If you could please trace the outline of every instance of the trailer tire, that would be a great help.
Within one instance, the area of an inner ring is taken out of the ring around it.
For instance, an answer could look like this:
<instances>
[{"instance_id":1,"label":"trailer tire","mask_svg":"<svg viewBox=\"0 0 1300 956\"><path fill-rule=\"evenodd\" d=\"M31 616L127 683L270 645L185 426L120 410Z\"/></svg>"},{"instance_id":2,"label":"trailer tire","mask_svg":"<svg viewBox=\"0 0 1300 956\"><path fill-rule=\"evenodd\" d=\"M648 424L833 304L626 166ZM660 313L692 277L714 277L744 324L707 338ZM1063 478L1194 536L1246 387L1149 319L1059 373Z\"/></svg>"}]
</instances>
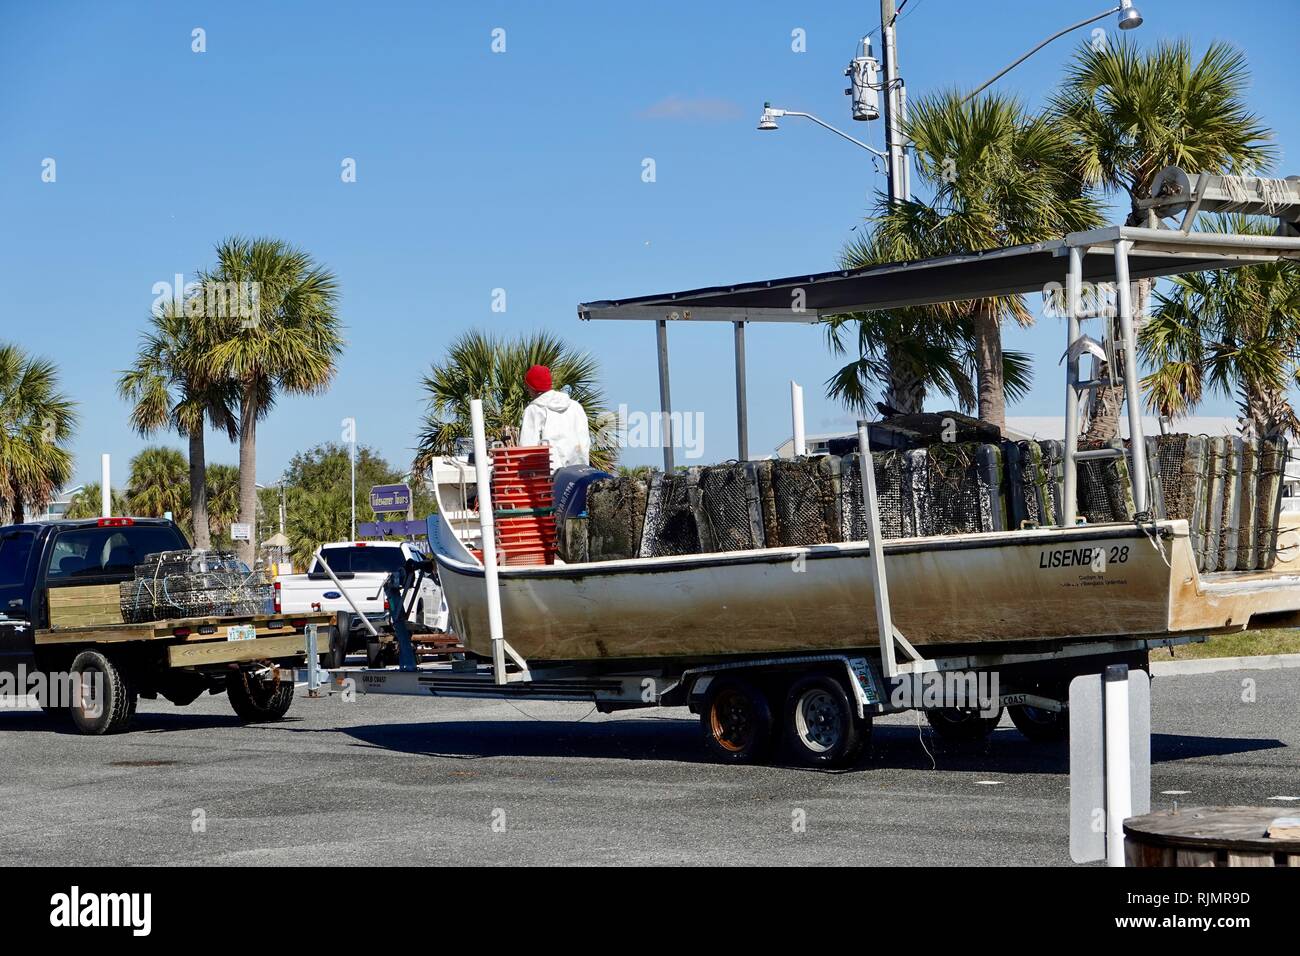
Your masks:
<instances>
[{"instance_id":1,"label":"trailer tire","mask_svg":"<svg viewBox=\"0 0 1300 956\"><path fill-rule=\"evenodd\" d=\"M796 681L787 694L785 705L784 737L792 756L801 765L815 767L842 767L851 765L857 760L870 734L871 727L870 718L860 718L853 700L841 681L829 676L809 676Z\"/></svg>"},{"instance_id":2,"label":"trailer tire","mask_svg":"<svg viewBox=\"0 0 1300 956\"><path fill-rule=\"evenodd\" d=\"M335 625L326 629L327 645L324 667L328 669L335 669L345 666L347 656L348 634Z\"/></svg>"},{"instance_id":3,"label":"trailer tire","mask_svg":"<svg viewBox=\"0 0 1300 956\"><path fill-rule=\"evenodd\" d=\"M1003 709L1000 705L997 712L994 716L983 716L977 708L946 708L926 709L925 715L932 728L943 738L954 743L967 744L983 741L991 735L1001 719Z\"/></svg>"},{"instance_id":4,"label":"trailer tire","mask_svg":"<svg viewBox=\"0 0 1300 956\"><path fill-rule=\"evenodd\" d=\"M1027 705L1013 705L1008 708L1011 719L1016 728L1029 740L1038 743L1058 743L1067 739L1069 732L1069 718L1068 711L1049 711Z\"/></svg>"},{"instance_id":5,"label":"trailer tire","mask_svg":"<svg viewBox=\"0 0 1300 956\"><path fill-rule=\"evenodd\" d=\"M245 723L269 722L281 720L292 705L294 688L293 681L265 680L242 670L227 678L227 694L232 707L238 717Z\"/></svg>"},{"instance_id":6,"label":"trailer tire","mask_svg":"<svg viewBox=\"0 0 1300 956\"><path fill-rule=\"evenodd\" d=\"M754 764L766 762L771 756L775 724L770 703L762 690L747 681L736 678L715 678L709 688L700 715L706 745L714 757L723 762L733 764Z\"/></svg>"},{"instance_id":7,"label":"trailer tire","mask_svg":"<svg viewBox=\"0 0 1300 956\"><path fill-rule=\"evenodd\" d=\"M135 688L124 670L109 656L99 651L87 650L79 653L73 660L70 669L76 683L73 702L68 710L73 722L80 733L88 735L103 735L121 732L127 728L134 717L138 697ZM97 675L101 694L98 699L92 698L89 707L83 693L83 675L91 677L89 689L94 689Z\"/></svg>"}]
</instances>

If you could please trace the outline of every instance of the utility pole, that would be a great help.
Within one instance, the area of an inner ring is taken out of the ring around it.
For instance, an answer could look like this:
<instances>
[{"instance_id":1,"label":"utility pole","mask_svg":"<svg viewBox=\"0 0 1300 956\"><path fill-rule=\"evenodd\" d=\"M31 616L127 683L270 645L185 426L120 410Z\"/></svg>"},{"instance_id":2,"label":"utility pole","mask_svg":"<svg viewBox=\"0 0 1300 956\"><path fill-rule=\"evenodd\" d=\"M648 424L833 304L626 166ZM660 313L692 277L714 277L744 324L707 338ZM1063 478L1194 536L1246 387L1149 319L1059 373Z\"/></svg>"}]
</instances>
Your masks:
<instances>
[{"instance_id":1,"label":"utility pole","mask_svg":"<svg viewBox=\"0 0 1300 956\"><path fill-rule=\"evenodd\" d=\"M895 0L881 0L881 14L882 66L885 90L884 107L886 148L888 156L888 185L890 202L895 203L909 199L908 167L903 145L902 123L905 119L905 95L898 79L898 62L896 29L897 7Z\"/></svg>"}]
</instances>

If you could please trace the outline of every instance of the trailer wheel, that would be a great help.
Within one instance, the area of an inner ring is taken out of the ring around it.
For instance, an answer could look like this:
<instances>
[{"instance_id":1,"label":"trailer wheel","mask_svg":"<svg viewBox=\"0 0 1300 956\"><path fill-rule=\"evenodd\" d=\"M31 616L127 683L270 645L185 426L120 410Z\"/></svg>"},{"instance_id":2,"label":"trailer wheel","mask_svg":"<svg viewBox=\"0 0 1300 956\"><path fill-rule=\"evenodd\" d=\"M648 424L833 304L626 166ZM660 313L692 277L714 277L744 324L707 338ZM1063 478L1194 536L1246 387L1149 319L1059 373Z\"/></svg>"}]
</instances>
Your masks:
<instances>
[{"instance_id":1,"label":"trailer wheel","mask_svg":"<svg viewBox=\"0 0 1300 956\"><path fill-rule=\"evenodd\" d=\"M294 687L292 681L280 681L277 677L269 680L241 670L227 678L227 694L232 707L239 718L247 723L276 721L284 717L292 704Z\"/></svg>"},{"instance_id":2,"label":"trailer wheel","mask_svg":"<svg viewBox=\"0 0 1300 956\"><path fill-rule=\"evenodd\" d=\"M850 765L856 760L869 736L871 727L870 718L859 718L853 701L841 681L828 676L810 676L797 681L790 690L786 698L784 732L786 741L799 764L818 767L837 767Z\"/></svg>"},{"instance_id":3,"label":"trailer wheel","mask_svg":"<svg viewBox=\"0 0 1300 956\"><path fill-rule=\"evenodd\" d=\"M770 704L761 690L746 681L735 678L716 678L708 690L706 700L701 712L701 723L707 745L712 754L721 761L734 764L764 763L770 756L774 733L774 722Z\"/></svg>"},{"instance_id":4,"label":"trailer wheel","mask_svg":"<svg viewBox=\"0 0 1300 956\"><path fill-rule=\"evenodd\" d=\"M335 669L345 666L347 654L348 634L336 626L327 628L325 632L327 639L327 650L324 656L326 661L323 666L327 669Z\"/></svg>"},{"instance_id":5,"label":"trailer wheel","mask_svg":"<svg viewBox=\"0 0 1300 956\"><path fill-rule=\"evenodd\" d=\"M929 709L925 711L926 718L937 733L947 740L957 743L972 743L982 741L992 734L1001 719L1003 709L999 706L996 714L991 716L983 716L978 708L943 708Z\"/></svg>"},{"instance_id":6,"label":"trailer wheel","mask_svg":"<svg viewBox=\"0 0 1300 956\"><path fill-rule=\"evenodd\" d=\"M1069 718L1068 711L1050 711L1028 705L1014 705L1008 708L1012 722L1029 741L1040 743L1058 743L1068 738L1069 726Z\"/></svg>"},{"instance_id":7,"label":"trailer wheel","mask_svg":"<svg viewBox=\"0 0 1300 956\"><path fill-rule=\"evenodd\" d=\"M73 679L73 697L69 712L78 730L86 735L101 735L121 732L128 727L136 711L137 693L126 674L110 656L98 651L85 650L76 655L70 668Z\"/></svg>"}]
</instances>

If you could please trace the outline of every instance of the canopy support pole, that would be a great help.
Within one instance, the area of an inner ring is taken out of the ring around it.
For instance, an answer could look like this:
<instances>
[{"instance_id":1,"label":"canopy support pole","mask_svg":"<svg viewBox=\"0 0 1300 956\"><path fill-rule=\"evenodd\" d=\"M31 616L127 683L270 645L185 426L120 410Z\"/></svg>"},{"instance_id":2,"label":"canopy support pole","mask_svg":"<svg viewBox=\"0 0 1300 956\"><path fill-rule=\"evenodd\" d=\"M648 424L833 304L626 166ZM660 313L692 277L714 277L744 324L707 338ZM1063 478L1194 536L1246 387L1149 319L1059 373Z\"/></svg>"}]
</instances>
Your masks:
<instances>
[{"instance_id":1,"label":"canopy support pole","mask_svg":"<svg viewBox=\"0 0 1300 956\"><path fill-rule=\"evenodd\" d=\"M1149 518L1149 498L1148 469L1141 417L1141 398L1138 374L1128 256L1133 244L1131 240L1119 240L1114 245L1117 299L1124 356L1124 384L1128 418L1132 466L1132 480L1135 509L1140 520L1144 517Z\"/></svg>"},{"instance_id":2,"label":"canopy support pole","mask_svg":"<svg viewBox=\"0 0 1300 956\"><path fill-rule=\"evenodd\" d=\"M661 417L661 437L663 445L664 468L665 472L672 472L674 468L673 435L671 416L671 403L668 355L667 320L661 318L657 323L657 345Z\"/></svg>"},{"instance_id":3,"label":"canopy support pole","mask_svg":"<svg viewBox=\"0 0 1300 956\"><path fill-rule=\"evenodd\" d=\"M1080 311L1081 307L1082 249L1072 245L1069 249L1069 267L1066 284L1067 310L1066 401L1064 445L1064 464L1061 525L1067 527L1074 526L1077 521L1077 474L1076 457L1078 449L1079 407L1079 356L1074 350L1074 345L1081 335Z\"/></svg>"},{"instance_id":4,"label":"canopy support pole","mask_svg":"<svg viewBox=\"0 0 1300 956\"><path fill-rule=\"evenodd\" d=\"M746 370L745 341L745 321L734 322L735 370L737 413L738 461L747 461L749 457L747 417Z\"/></svg>"}]
</instances>

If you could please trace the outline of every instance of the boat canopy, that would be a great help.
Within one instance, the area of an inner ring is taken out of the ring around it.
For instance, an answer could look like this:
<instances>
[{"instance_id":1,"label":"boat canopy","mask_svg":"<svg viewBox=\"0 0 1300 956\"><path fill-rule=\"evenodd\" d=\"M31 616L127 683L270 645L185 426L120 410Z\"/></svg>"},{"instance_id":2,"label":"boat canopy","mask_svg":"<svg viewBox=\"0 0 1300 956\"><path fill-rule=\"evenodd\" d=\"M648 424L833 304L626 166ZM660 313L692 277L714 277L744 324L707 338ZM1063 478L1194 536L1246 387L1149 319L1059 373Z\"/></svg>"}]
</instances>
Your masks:
<instances>
[{"instance_id":1,"label":"boat canopy","mask_svg":"<svg viewBox=\"0 0 1300 956\"><path fill-rule=\"evenodd\" d=\"M583 320L657 320L816 323L826 316L848 312L889 309L1042 291L1064 281L1069 248L1079 248L1084 251L1082 281L1096 283L1116 281L1114 246L1118 242L1132 243L1127 252L1130 280L1229 268L1281 258L1300 258L1300 237L1242 235L1114 226L1049 241L849 270L842 270L579 304L578 315Z\"/></svg>"},{"instance_id":2,"label":"boat canopy","mask_svg":"<svg viewBox=\"0 0 1300 956\"><path fill-rule=\"evenodd\" d=\"M638 320L656 323L665 471L674 469L672 409L668 356L668 324L675 321L733 323L739 459L749 459L744 332L750 322L818 323L827 317L844 313L964 301L1013 294L1063 292L1068 314L1066 421L1077 421L1080 392L1098 384L1079 375L1080 357L1101 352L1101 345L1081 332L1081 321L1099 316L1085 312L1083 288L1112 284L1125 361L1124 382L1128 400L1131 439L1140 447L1142 438L1130 283L1134 280L1232 268L1282 259L1300 260L1300 238L1293 218L1276 215L1279 210L1300 210L1300 182L1285 180L1286 197L1295 203L1191 201L1204 210L1229 210L1275 215L1279 222L1276 236L1190 231L1195 216L1183 215L1188 228L1115 226L1074 233L1055 240L913 261L579 304L578 315L581 320ZM1077 454L1075 430L1066 427L1066 472L1071 475ZM1145 461L1134 464L1140 512L1145 512ZM1067 480L1065 519L1074 522L1073 482ZM802 392L792 383L794 406L801 409ZM796 435L801 427L801 412L796 412Z\"/></svg>"}]
</instances>

